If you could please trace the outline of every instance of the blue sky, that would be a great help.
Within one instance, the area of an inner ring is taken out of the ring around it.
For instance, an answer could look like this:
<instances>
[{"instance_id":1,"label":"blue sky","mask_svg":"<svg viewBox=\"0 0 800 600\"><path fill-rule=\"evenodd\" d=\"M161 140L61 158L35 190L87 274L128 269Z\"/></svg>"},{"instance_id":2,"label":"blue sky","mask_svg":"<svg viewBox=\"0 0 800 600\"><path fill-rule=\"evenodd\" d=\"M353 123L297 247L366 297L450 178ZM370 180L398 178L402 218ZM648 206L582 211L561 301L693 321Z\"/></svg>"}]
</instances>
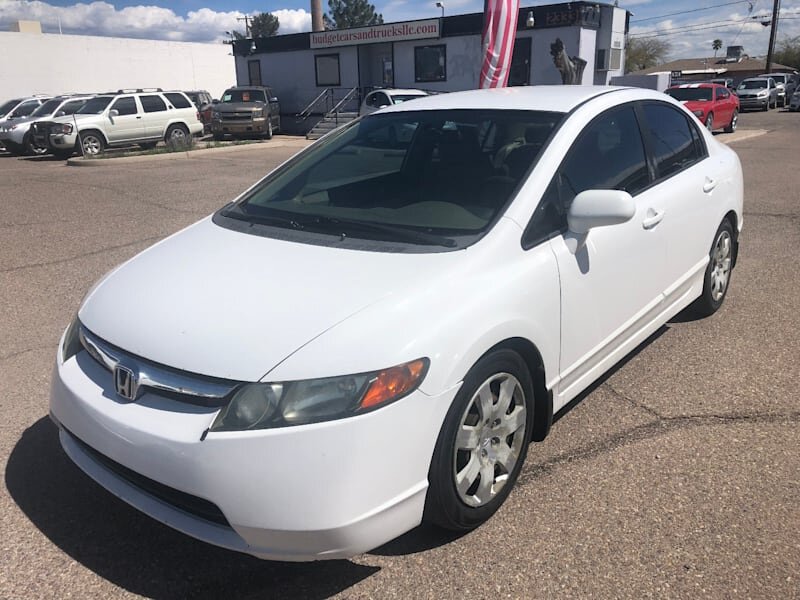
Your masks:
<instances>
[{"instance_id":1,"label":"blue sky","mask_svg":"<svg viewBox=\"0 0 800 600\"><path fill-rule=\"evenodd\" d=\"M225 32L234 29L244 30L244 24L236 18L256 12L268 11L277 15L281 23L280 34L310 30L309 0L270 0L266 2L254 0L181 0L170 2L159 0L120 0L76 2L72 0L0 0L0 29L6 29L16 19L33 19L42 21L44 32L58 32L59 19L64 33L208 42L218 42L226 38ZM711 42L718 37L726 45L742 45L747 53L754 56L766 54L769 35L768 19L772 8L772 0L707 0L701 3L696 0L619 0L619 6L632 12L631 36L653 36L670 44L673 58L712 56ZM434 0L375 0L374 4L387 22L440 16ZM778 39L800 36L800 0L782 0ZM482 11L483 0L444 0L446 15ZM549 4L553 2L523 1L522 6ZM327 9L327 0L323 0L323 8Z\"/></svg>"}]
</instances>

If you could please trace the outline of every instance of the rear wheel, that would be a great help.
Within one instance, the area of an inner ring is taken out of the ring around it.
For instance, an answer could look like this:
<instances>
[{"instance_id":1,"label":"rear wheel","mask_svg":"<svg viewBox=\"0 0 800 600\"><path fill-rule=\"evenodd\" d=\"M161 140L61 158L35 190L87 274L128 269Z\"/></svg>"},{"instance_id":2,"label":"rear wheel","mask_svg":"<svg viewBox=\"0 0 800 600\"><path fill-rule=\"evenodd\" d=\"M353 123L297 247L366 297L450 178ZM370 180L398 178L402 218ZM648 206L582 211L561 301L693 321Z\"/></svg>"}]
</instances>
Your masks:
<instances>
[{"instance_id":1,"label":"rear wheel","mask_svg":"<svg viewBox=\"0 0 800 600\"><path fill-rule=\"evenodd\" d=\"M533 425L533 389L531 377L522 358L515 351L504 349L490 353L478 361L469 372L451 406L439 435L429 471L429 485L424 514L425 520L450 530L465 531L475 528L490 518L506 499L517 479L525 459Z\"/></svg>"},{"instance_id":2,"label":"rear wheel","mask_svg":"<svg viewBox=\"0 0 800 600\"><path fill-rule=\"evenodd\" d=\"M725 219L718 228L710 251L710 259L705 272L703 290L700 296L691 306L693 314L698 317L710 316L720 308L726 296L732 271L735 247L733 235L733 228L729 220Z\"/></svg>"},{"instance_id":3,"label":"rear wheel","mask_svg":"<svg viewBox=\"0 0 800 600\"><path fill-rule=\"evenodd\" d=\"M188 130L183 124L172 124L167 130L165 136L165 143L169 146L175 148L185 148L189 146L191 141L190 135Z\"/></svg>"},{"instance_id":4,"label":"rear wheel","mask_svg":"<svg viewBox=\"0 0 800 600\"><path fill-rule=\"evenodd\" d=\"M725 133L732 133L736 131L738 123L739 114L737 110L734 110L729 125L725 129Z\"/></svg>"}]
</instances>

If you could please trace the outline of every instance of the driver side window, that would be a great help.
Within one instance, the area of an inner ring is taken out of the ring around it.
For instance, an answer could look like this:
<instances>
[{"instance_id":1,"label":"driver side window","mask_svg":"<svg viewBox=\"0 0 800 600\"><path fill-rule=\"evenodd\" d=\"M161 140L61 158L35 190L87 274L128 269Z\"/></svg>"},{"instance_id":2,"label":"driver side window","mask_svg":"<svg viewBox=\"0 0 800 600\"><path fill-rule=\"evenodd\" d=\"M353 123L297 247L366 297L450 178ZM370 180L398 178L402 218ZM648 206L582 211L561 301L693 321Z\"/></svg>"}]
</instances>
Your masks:
<instances>
[{"instance_id":1,"label":"driver side window","mask_svg":"<svg viewBox=\"0 0 800 600\"><path fill-rule=\"evenodd\" d=\"M534 214L523 238L523 248L530 248L548 238L554 233L566 231L566 216L573 199L581 192L592 189L612 189L626 191L634 196L651 184L642 139L633 105L628 105L608 111L593 120L578 137L551 181Z\"/></svg>"}]
</instances>

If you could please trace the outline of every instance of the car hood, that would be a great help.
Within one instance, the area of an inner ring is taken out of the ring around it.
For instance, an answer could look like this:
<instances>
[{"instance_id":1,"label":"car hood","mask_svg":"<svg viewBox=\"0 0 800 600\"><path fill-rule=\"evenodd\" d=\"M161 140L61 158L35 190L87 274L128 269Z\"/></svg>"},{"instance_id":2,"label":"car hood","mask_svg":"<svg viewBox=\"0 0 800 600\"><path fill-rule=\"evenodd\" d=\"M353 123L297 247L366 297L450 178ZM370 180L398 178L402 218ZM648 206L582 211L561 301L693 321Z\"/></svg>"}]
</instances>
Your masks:
<instances>
[{"instance_id":1,"label":"car hood","mask_svg":"<svg viewBox=\"0 0 800 600\"><path fill-rule=\"evenodd\" d=\"M29 126L32 122L39 120L46 120L50 117L46 116L40 116L36 117L27 117L17 118L10 120L4 121L3 125L7 126L14 125L18 126L23 125Z\"/></svg>"},{"instance_id":2,"label":"car hood","mask_svg":"<svg viewBox=\"0 0 800 600\"><path fill-rule=\"evenodd\" d=\"M210 217L154 245L107 275L87 296L78 314L83 324L96 335L133 354L178 369L210 376L243 381L256 381L295 351L346 319L400 290L407 291L417 281L426 281L449 268L463 252L412 254L357 251L290 242L232 231L214 224Z\"/></svg>"},{"instance_id":3,"label":"car hood","mask_svg":"<svg viewBox=\"0 0 800 600\"><path fill-rule=\"evenodd\" d=\"M768 92L767 88L759 88L757 89L741 89L736 92L739 97L746 96L756 96L762 92Z\"/></svg>"},{"instance_id":4,"label":"car hood","mask_svg":"<svg viewBox=\"0 0 800 600\"><path fill-rule=\"evenodd\" d=\"M216 111L223 113L248 112L267 106L262 103L246 102L233 102L231 103L219 103L213 106Z\"/></svg>"}]
</instances>

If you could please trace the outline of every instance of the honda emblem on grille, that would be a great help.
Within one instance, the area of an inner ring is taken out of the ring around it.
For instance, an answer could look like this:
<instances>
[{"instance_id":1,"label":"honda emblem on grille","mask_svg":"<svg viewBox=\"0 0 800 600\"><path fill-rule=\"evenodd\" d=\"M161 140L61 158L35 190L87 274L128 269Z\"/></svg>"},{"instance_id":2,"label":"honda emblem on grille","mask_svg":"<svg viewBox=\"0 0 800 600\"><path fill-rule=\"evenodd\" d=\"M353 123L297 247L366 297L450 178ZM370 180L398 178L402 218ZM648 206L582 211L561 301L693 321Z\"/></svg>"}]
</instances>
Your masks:
<instances>
[{"instance_id":1,"label":"honda emblem on grille","mask_svg":"<svg viewBox=\"0 0 800 600\"><path fill-rule=\"evenodd\" d=\"M134 400L136 397L138 384L136 374L130 369L121 365L116 365L114 369L114 380L116 393L121 397L127 400Z\"/></svg>"}]
</instances>

